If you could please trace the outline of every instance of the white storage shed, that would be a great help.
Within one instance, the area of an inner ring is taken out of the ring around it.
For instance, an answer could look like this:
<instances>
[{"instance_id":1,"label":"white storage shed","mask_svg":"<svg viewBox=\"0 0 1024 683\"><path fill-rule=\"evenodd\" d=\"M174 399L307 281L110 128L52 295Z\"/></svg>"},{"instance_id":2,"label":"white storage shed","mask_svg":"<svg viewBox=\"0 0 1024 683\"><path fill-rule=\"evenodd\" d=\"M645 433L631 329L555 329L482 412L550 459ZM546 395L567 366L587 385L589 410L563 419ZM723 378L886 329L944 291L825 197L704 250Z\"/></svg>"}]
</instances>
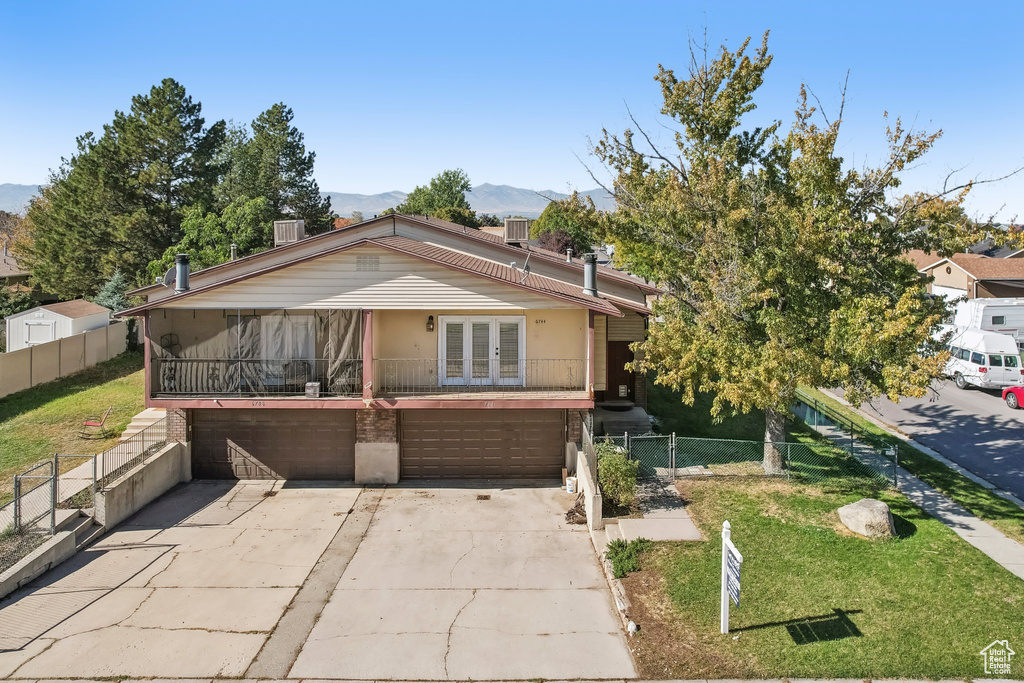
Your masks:
<instances>
[{"instance_id":1,"label":"white storage shed","mask_svg":"<svg viewBox=\"0 0 1024 683\"><path fill-rule=\"evenodd\" d=\"M7 351L11 352L104 327L110 323L111 310L85 300L71 301L46 304L6 317L6 329Z\"/></svg>"}]
</instances>

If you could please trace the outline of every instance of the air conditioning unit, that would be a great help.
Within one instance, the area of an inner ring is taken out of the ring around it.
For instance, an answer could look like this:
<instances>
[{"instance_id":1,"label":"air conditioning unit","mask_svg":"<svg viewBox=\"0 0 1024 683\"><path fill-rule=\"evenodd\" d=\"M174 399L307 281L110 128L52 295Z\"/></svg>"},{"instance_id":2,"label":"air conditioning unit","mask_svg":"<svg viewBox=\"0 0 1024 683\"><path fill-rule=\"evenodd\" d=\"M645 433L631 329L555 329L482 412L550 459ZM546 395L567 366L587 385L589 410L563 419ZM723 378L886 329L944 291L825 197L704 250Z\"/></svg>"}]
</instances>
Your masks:
<instances>
[{"instance_id":1,"label":"air conditioning unit","mask_svg":"<svg viewBox=\"0 0 1024 683\"><path fill-rule=\"evenodd\" d=\"M275 247L296 242L301 240L305 237L304 230L304 220L290 220L274 221L274 235Z\"/></svg>"},{"instance_id":2,"label":"air conditioning unit","mask_svg":"<svg viewBox=\"0 0 1024 683\"><path fill-rule=\"evenodd\" d=\"M530 220L522 218L504 218L504 239L506 243L526 243L529 239Z\"/></svg>"}]
</instances>

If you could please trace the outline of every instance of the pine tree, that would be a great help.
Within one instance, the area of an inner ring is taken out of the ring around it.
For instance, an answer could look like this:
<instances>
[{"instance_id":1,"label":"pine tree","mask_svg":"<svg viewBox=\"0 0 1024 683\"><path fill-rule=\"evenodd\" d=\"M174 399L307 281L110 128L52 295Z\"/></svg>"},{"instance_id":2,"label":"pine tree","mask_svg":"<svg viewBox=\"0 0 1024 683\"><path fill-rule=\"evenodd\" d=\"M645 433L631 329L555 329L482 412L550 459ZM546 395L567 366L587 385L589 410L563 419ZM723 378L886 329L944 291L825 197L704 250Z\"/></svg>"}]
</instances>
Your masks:
<instances>
[{"instance_id":1,"label":"pine tree","mask_svg":"<svg viewBox=\"0 0 1024 683\"><path fill-rule=\"evenodd\" d=\"M130 112L117 112L98 138L90 132L78 138L78 151L50 176L50 184L30 207L26 221L26 238L19 248L36 281L45 289L67 299L92 294L120 267L133 282L143 274L148 263L179 239L183 210L190 205L212 206L213 190L222 171L215 157L226 136L223 120L207 128L199 105L174 79L166 79L147 94L134 96Z\"/></svg>"}]
</instances>

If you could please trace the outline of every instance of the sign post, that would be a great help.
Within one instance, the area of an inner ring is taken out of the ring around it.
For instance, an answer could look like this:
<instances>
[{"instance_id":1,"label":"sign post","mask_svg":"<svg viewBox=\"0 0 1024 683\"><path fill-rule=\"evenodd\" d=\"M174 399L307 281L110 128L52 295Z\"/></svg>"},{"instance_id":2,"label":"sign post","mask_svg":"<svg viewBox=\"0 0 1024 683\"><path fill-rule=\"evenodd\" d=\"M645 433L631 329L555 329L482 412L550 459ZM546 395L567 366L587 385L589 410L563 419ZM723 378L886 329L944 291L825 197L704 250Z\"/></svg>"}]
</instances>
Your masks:
<instances>
[{"instance_id":1,"label":"sign post","mask_svg":"<svg viewBox=\"0 0 1024 683\"><path fill-rule=\"evenodd\" d=\"M739 607L741 568L743 558L731 540L731 525L726 520L723 524L722 537L722 564L721 587L721 634L729 634L729 603L730 597Z\"/></svg>"}]
</instances>

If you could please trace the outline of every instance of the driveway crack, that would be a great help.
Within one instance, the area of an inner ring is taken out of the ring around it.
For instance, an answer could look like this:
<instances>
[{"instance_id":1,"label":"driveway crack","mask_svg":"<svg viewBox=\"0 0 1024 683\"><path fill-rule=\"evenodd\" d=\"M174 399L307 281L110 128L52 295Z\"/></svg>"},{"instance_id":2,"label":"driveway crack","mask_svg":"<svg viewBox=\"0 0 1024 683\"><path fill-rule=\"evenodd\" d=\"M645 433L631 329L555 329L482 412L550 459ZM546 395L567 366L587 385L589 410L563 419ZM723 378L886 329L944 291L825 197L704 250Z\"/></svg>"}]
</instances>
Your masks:
<instances>
[{"instance_id":1,"label":"driveway crack","mask_svg":"<svg viewBox=\"0 0 1024 683\"><path fill-rule=\"evenodd\" d=\"M444 656L444 669L446 678L450 678L448 670L448 660L451 649L451 640L454 627L458 619L466 608L474 601L477 594L477 589L473 589L472 593L469 599L458 611L452 621L448 629L445 655Z\"/></svg>"}]
</instances>

